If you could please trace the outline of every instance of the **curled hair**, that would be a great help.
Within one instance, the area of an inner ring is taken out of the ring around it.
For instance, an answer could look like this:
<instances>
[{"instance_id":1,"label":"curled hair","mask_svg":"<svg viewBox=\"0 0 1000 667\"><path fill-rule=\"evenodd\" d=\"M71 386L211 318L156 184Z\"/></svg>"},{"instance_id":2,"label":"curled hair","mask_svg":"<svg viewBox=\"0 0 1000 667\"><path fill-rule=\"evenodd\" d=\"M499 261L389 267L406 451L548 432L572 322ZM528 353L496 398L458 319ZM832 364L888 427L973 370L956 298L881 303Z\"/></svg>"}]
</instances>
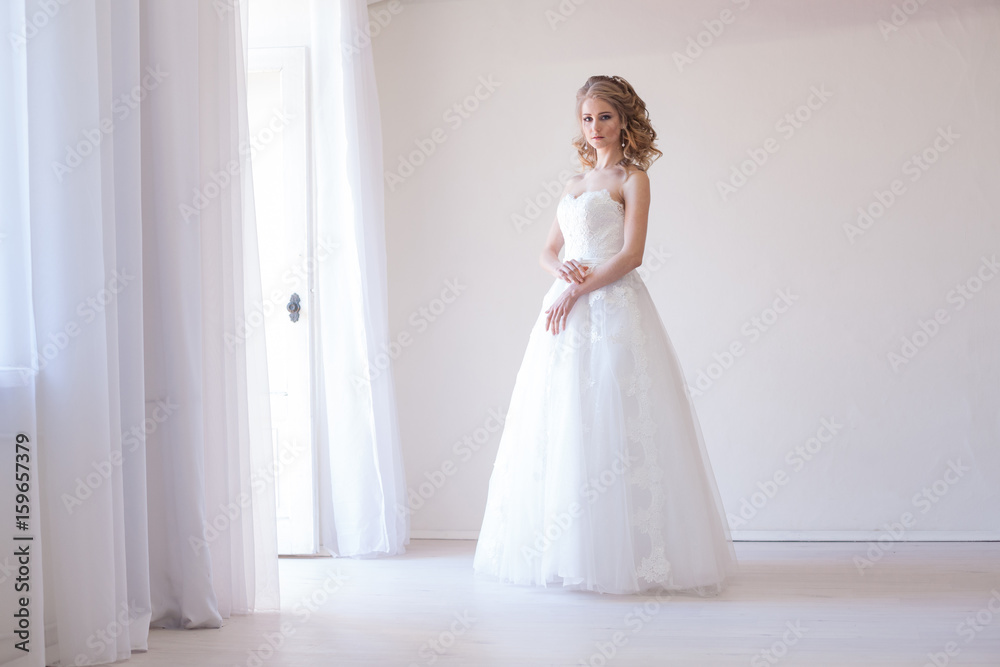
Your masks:
<instances>
[{"instance_id":1,"label":"curled hair","mask_svg":"<svg viewBox=\"0 0 1000 667\"><path fill-rule=\"evenodd\" d=\"M623 78L616 76L595 75L590 77L576 93L576 118L579 125L583 101L589 98L599 98L610 104L617 112L622 122L622 148L625 158L618 164L631 164L644 172L658 158L664 154L655 147L656 133L651 124L646 106L633 87ZM596 165L597 151L586 139L581 132L573 141L582 166L592 168Z\"/></svg>"}]
</instances>

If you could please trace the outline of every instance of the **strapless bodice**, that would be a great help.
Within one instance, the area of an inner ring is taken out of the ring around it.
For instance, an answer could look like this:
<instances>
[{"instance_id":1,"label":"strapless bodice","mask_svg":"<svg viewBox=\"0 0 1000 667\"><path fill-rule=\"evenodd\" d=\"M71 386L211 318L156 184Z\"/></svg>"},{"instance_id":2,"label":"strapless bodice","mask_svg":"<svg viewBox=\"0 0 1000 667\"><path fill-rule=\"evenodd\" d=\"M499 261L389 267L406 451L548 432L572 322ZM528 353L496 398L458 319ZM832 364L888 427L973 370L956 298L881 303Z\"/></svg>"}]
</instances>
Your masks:
<instances>
[{"instance_id":1,"label":"strapless bodice","mask_svg":"<svg viewBox=\"0 0 1000 667\"><path fill-rule=\"evenodd\" d=\"M557 206L557 218L565 243L563 259L576 259L589 264L598 263L609 258L620 251L624 245L624 207L612 197L606 188L600 190L586 191L575 197L571 195L564 196Z\"/></svg>"}]
</instances>

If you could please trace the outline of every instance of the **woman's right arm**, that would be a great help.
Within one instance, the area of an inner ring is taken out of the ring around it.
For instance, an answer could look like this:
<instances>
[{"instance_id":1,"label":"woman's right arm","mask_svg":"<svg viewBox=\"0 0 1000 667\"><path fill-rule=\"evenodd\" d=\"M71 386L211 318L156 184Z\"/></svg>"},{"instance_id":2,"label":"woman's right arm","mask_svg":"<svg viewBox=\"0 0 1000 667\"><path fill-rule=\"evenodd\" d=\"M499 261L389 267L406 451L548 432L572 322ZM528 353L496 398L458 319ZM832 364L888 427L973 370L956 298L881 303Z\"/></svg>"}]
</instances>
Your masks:
<instances>
[{"instance_id":1,"label":"woman's right arm","mask_svg":"<svg viewBox=\"0 0 1000 667\"><path fill-rule=\"evenodd\" d=\"M564 240L556 217L551 227L544 247L540 256L540 264L543 269L557 278L561 278L559 270L562 266L562 262L558 259L558 254L564 244Z\"/></svg>"},{"instance_id":2,"label":"woman's right arm","mask_svg":"<svg viewBox=\"0 0 1000 667\"><path fill-rule=\"evenodd\" d=\"M555 215L545 245L540 256L540 264L544 270L559 279L569 282L581 283L584 278L586 268L573 259L568 258L565 262L560 260L558 255L564 244L564 238L558 223L558 215ZM571 186L575 182L575 178L564 188L563 197L569 191Z\"/></svg>"}]
</instances>

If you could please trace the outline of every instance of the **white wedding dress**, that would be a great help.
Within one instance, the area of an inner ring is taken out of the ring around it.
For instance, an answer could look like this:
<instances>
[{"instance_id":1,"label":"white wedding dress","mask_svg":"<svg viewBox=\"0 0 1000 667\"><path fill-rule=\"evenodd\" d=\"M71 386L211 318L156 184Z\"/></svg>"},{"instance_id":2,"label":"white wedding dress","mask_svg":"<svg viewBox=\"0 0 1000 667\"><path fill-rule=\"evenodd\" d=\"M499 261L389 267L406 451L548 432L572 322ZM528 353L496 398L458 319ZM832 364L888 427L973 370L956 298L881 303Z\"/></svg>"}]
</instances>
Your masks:
<instances>
[{"instance_id":1,"label":"white wedding dress","mask_svg":"<svg viewBox=\"0 0 1000 667\"><path fill-rule=\"evenodd\" d=\"M559 335L545 330L545 311L569 284L558 278L545 295L516 379L488 489L488 499L472 567L477 579L538 586L560 585L564 588L623 594L669 591L709 595L719 594L738 564L700 428L676 354L642 278L633 270L621 278L576 300ZM557 217L565 242L564 256L593 266L620 251L624 243L624 210L605 189L566 196L557 205Z\"/></svg>"}]
</instances>

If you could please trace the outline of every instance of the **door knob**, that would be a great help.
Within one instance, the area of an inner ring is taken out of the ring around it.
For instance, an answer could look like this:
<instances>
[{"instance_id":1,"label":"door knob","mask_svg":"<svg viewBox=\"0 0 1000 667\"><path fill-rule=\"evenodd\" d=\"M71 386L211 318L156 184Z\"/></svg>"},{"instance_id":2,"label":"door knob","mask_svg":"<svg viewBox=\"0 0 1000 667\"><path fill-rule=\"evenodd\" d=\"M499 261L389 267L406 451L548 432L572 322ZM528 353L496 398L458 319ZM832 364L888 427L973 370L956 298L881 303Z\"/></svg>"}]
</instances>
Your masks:
<instances>
[{"instance_id":1,"label":"door knob","mask_svg":"<svg viewBox=\"0 0 1000 667\"><path fill-rule=\"evenodd\" d=\"M299 315L301 308L299 295L297 293L293 293L286 307L292 322L297 322L299 319Z\"/></svg>"}]
</instances>

